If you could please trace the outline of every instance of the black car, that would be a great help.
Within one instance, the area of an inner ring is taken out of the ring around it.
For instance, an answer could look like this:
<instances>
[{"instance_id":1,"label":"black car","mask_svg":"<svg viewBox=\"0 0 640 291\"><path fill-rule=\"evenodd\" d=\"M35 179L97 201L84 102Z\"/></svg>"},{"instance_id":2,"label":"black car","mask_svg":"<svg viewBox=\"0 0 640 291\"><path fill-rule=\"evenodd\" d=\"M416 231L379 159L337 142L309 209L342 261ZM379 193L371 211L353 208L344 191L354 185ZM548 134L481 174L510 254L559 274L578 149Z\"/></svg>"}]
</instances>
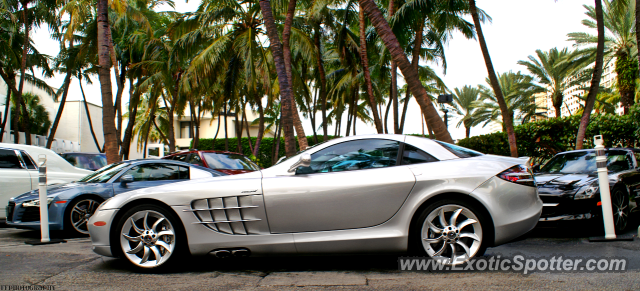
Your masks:
<instances>
[{"instance_id":1,"label":"black car","mask_svg":"<svg viewBox=\"0 0 640 291\"><path fill-rule=\"evenodd\" d=\"M558 153L536 172L534 167L536 181L539 194L544 206L540 221L557 221L590 219L602 216L595 150L578 150ZM626 228L629 221L629 215L637 206L636 199L640 198L640 150L629 148L610 148L605 150L611 194L612 208L616 231L620 232Z\"/></svg>"},{"instance_id":2,"label":"black car","mask_svg":"<svg viewBox=\"0 0 640 291\"><path fill-rule=\"evenodd\" d=\"M106 154L102 153L79 153L76 152L72 153L63 153L59 155L62 157L75 167L89 170L94 171L103 167L107 165Z\"/></svg>"}]
</instances>

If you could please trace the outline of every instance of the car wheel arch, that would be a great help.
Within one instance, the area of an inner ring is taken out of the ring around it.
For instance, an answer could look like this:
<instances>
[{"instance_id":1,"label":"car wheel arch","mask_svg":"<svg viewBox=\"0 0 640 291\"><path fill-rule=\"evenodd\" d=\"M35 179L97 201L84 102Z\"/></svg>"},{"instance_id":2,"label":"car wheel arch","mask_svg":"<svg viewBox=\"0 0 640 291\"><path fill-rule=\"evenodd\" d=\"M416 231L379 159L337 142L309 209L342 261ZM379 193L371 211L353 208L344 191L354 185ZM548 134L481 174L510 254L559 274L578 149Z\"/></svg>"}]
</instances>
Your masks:
<instances>
[{"instance_id":1,"label":"car wheel arch","mask_svg":"<svg viewBox=\"0 0 640 291\"><path fill-rule=\"evenodd\" d=\"M414 235L411 231L418 222L418 219L423 210L433 203L437 201L445 199L454 200L460 200L471 204L479 210L483 212L483 214L489 221L489 226L486 230L486 237L491 239L486 244L491 247L495 245L495 228L493 220L489 212L482 202L467 194L456 192L443 192L430 197L424 201L413 211L410 224L408 227L409 240L408 238L408 247L409 251L413 251L414 246L412 246L412 242L415 241Z\"/></svg>"},{"instance_id":2,"label":"car wheel arch","mask_svg":"<svg viewBox=\"0 0 640 291\"><path fill-rule=\"evenodd\" d=\"M165 203L161 201L155 199L149 198L144 198L135 200L129 202L120 208L115 214L110 226L109 235L109 243L111 251L114 257L122 257L121 251L119 245L117 231L118 233L117 227L118 223L125 213L129 210L137 206L144 205L152 205L164 208L172 214L178 219L179 223L178 231L180 236L185 240L185 245L188 246L188 237L187 237L184 224L174 209ZM188 247L186 248L188 252Z\"/></svg>"},{"instance_id":3,"label":"car wheel arch","mask_svg":"<svg viewBox=\"0 0 640 291\"><path fill-rule=\"evenodd\" d=\"M97 194L93 193L84 193L82 194L77 196L72 198L73 199L69 199L69 201L66 205L64 210L63 225L63 230L66 231L72 231L69 229L64 228L66 227L69 222L68 220L70 219L69 214L71 213L72 209L72 205L79 201L83 199L91 198L96 201L102 203L106 200L101 196Z\"/></svg>"}]
</instances>

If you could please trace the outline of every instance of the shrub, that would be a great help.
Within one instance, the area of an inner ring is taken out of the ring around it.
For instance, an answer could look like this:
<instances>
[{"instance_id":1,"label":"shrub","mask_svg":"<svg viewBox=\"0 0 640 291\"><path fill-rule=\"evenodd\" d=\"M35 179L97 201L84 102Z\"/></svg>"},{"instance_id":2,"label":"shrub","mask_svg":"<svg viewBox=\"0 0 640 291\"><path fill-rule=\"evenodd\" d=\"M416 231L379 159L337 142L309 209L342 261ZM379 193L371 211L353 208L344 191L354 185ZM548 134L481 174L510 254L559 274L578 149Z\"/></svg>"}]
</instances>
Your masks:
<instances>
[{"instance_id":1,"label":"shrub","mask_svg":"<svg viewBox=\"0 0 640 291\"><path fill-rule=\"evenodd\" d=\"M523 124L514 128L517 142L519 155L533 157L535 162L539 163L550 158L557 153L575 149L576 137L581 116L576 115L562 118L552 118L545 120ZM631 110L630 114L621 116L609 114L603 115L592 115L586 133L584 148L594 148L593 136L602 134L606 147L638 147L640 143L640 105L634 105ZM484 153L508 156L510 153L506 133L502 132L498 132L490 134L472 137L459 140L458 145L479 151Z\"/></svg>"}]
</instances>

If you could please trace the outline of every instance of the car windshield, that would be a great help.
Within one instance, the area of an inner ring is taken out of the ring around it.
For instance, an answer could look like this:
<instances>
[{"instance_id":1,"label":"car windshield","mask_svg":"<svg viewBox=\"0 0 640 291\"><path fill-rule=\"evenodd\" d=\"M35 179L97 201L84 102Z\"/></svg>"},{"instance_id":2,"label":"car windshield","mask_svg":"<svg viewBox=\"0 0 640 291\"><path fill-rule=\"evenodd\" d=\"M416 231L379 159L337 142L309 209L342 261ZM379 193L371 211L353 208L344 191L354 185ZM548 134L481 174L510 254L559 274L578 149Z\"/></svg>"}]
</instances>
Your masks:
<instances>
[{"instance_id":1,"label":"car windshield","mask_svg":"<svg viewBox=\"0 0 640 291\"><path fill-rule=\"evenodd\" d=\"M216 169L248 170L252 171L261 170L258 166L245 156L239 154L221 153L203 153L203 155L209 168Z\"/></svg>"},{"instance_id":2,"label":"car windshield","mask_svg":"<svg viewBox=\"0 0 640 291\"><path fill-rule=\"evenodd\" d=\"M74 166L79 168L86 169L94 171L103 167L107 165L106 156L102 154L65 154L64 157L68 162Z\"/></svg>"},{"instance_id":3,"label":"car windshield","mask_svg":"<svg viewBox=\"0 0 640 291\"><path fill-rule=\"evenodd\" d=\"M114 176L120 172L121 170L129 165L129 163L115 163L110 165L106 166L87 176L86 176L77 182L96 183L104 183L111 179Z\"/></svg>"},{"instance_id":4,"label":"car windshield","mask_svg":"<svg viewBox=\"0 0 640 291\"><path fill-rule=\"evenodd\" d=\"M594 172L597 170L596 159L596 155L594 151L586 151L582 152L572 152L561 154L555 156L541 168L540 173L562 174L585 174ZM625 151L606 151L607 161L607 167L609 171L616 172L631 169L631 161Z\"/></svg>"}]
</instances>

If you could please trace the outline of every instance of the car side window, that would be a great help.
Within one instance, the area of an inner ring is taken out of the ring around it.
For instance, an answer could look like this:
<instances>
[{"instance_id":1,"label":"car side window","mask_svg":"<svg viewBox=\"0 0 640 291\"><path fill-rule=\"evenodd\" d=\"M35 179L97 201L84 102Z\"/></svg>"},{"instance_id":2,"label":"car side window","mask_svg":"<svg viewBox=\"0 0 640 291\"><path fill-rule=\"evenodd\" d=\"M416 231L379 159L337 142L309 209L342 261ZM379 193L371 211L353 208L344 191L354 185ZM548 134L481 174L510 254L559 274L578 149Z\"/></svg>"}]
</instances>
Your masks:
<instances>
[{"instance_id":1,"label":"car side window","mask_svg":"<svg viewBox=\"0 0 640 291\"><path fill-rule=\"evenodd\" d=\"M186 154L182 155L174 156L173 160L181 161L185 161L188 155Z\"/></svg>"},{"instance_id":2,"label":"car side window","mask_svg":"<svg viewBox=\"0 0 640 291\"><path fill-rule=\"evenodd\" d=\"M350 141L334 145L319 151L311 155L311 163L310 167L301 167L297 169L296 174L304 174L334 172L386 167L395 166L397 162L399 147L400 142L391 140L377 139L364 139L358 140Z\"/></svg>"},{"instance_id":3,"label":"car side window","mask_svg":"<svg viewBox=\"0 0 640 291\"><path fill-rule=\"evenodd\" d=\"M134 182L143 181L151 181L174 180L185 180L189 179L189 167L182 166L169 164L151 163L153 164L146 164L135 166L128 170L124 175L132 175L134 179Z\"/></svg>"},{"instance_id":4,"label":"car side window","mask_svg":"<svg viewBox=\"0 0 640 291\"><path fill-rule=\"evenodd\" d=\"M24 151L20 151L22 159L24 162L28 170L29 169L37 169L37 168L34 163L30 156Z\"/></svg>"},{"instance_id":5,"label":"car side window","mask_svg":"<svg viewBox=\"0 0 640 291\"><path fill-rule=\"evenodd\" d=\"M438 160L429 154L411 145L405 144L402 160L402 165L407 165L423 163L434 162Z\"/></svg>"},{"instance_id":6,"label":"car side window","mask_svg":"<svg viewBox=\"0 0 640 291\"><path fill-rule=\"evenodd\" d=\"M0 149L0 168L9 169L21 169L23 168L21 164L19 159L16 154L14 150L8 150Z\"/></svg>"},{"instance_id":7,"label":"car side window","mask_svg":"<svg viewBox=\"0 0 640 291\"><path fill-rule=\"evenodd\" d=\"M198 154L192 154L190 158L189 159L188 163L196 165L203 166L202 160L201 159Z\"/></svg>"}]
</instances>

